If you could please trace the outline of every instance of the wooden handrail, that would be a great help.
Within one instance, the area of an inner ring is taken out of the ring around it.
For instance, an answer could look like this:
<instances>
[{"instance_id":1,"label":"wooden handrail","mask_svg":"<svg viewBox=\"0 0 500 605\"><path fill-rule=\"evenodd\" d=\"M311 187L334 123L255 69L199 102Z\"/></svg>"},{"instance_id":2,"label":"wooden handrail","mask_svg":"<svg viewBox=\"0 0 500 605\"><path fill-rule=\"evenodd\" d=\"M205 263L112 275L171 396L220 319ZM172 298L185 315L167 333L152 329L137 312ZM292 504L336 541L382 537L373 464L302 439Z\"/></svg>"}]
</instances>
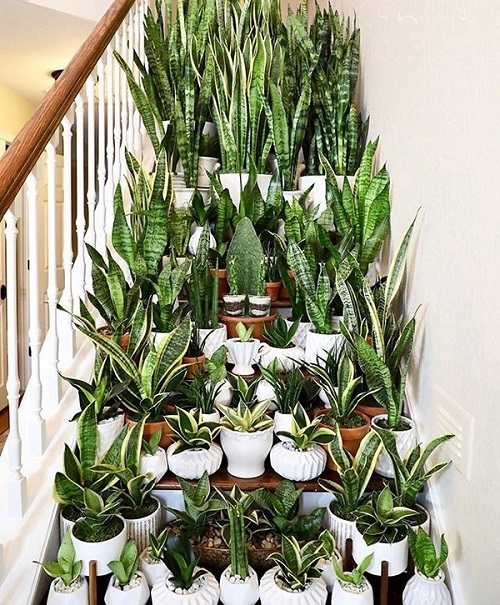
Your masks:
<instances>
[{"instance_id":1,"label":"wooden handrail","mask_svg":"<svg viewBox=\"0 0 500 605\"><path fill-rule=\"evenodd\" d=\"M127 15L136 0L116 0L104 15L46 95L39 106L9 147L0 161L0 221L9 208L53 135L100 58Z\"/></svg>"}]
</instances>

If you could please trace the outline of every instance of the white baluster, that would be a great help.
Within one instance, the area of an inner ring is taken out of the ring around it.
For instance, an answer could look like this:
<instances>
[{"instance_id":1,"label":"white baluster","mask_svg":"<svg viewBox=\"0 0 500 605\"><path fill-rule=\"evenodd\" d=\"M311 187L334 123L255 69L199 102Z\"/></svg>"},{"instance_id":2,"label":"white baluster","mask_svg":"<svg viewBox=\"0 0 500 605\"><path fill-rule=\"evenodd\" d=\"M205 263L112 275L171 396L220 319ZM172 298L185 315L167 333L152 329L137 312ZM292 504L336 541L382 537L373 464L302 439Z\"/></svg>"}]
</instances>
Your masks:
<instances>
[{"instance_id":1,"label":"white baluster","mask_svg":"<svg viewBox=\"0 0 500 605\"><path fill-rule=\"evenodd\" d=\"M105 216L106 212L105 197L106 174L105 139L106 135L105 126L105 74L104 63L101 57L98 63L97 69L99 89L98 112L98 168L97 172L98 184L98 197L95 212L95 227L96 237L95 241L96 247L102 255L105 251L106 244L105 229Z\"/></svg>"},{"instance_id":2,"label":"white baluster","mask_svg":"<svg viewBox=\"0 0 500 605\"><path fill-rule=\"evenodd\" d=\"M86 84L87 110L87 193L87 227L85 235L85 241L94 247L96 238L94 217L96 201L95 174L96 173L95 162L95 79L92 73L88 78ZM87 291L92 291L91 261L89 256L85 249L85 283Z\"/></svg>"},{"instance_id":3,"label":"white baluster","mask_svg":"<svg viewBox=\"0 0 500 605\"><path fill-rule=\"evenodd\" d=\"M127 96L128 86L125 74L122 74L120 84L121 115L122 131L120 155L121 161L123 162L122 173L119 175L121 180L125 166L125 148L127 147L128 125L128 109ZM127 23L125 20L121 27L122 32L120 54L127 62L127 34L128 30Z\"/></svg>"},{"instance_id":4,"label":"white baluster","mask_svg":"<svg viewBox=\"0 0 500 605\"><path fill-rule=\"evenodd\" d=\"M138 39L139 43L138 48L138 54L140 59L143 64L145 64L146 60L144 46L144 38L145 34L144 29L144 21L148 6L147 5L147 0L141 0L139 4L139 35Z\"/></svg>"},{"instance_id":5,"label":"white baluster","mask_svg":"<svg viewBox=\"0 0 500 605\"><path fill-rule=\"evenodd\" d=\"M57 275L57 252L56 213L56 152L52 142L46 146L47 190L47 262L48 266L47 287L48 316L49 320L48 330L45 339L45 348L47 352L47 367L44 367L43 378L43 408L45 413L56 408L59 402L58 347L57 306L58 298Z\"/></svg>"},{"instance_id":6,"label":"white baluster","mask_svg":"<svg viewBox=\"0 0 500 605\"><path fill-rule=\"evenodd\" d=\"M114 109L114 148L113 155L114 159L113 172L114 188L119 184L121 177L121 133L120 100L120 81L122 77L121 69L116 61L114 61L113 95ZM119 31L115 37L115 49L119 52L121 45L121 34Z\"/></svg>"},{"instance_id":7,"label":"white baluster","mask_svg":"<svg viewBox=\"0 0 500 605\"><path fill-rule=\"evenodd\" d=\"M111 45L109 45L106 52L106 91L107 113L106 160L107 169L106 174L105 201L106 207L105 217L106 241L107 245L112 230L113 212L113 198L115 186L113 175L114 156L113 135L113 113L114 107L113 98L113 70L115 62Z\"/></svg>"},{"instance_id":8,"label":"white baluster","mask_svg":"<svg viewBox=\"0 0 500 605\"><path fill-rule=\"evenodd\" d=\"M132 99L130 92L129 93L129 97L132 101L133 113L133 119L131 120L133 144L132 146L133 152L136 157L140 157L142 149L141 132L140 133L141 123L140 115ZM140 43L140 13L139 6L137 3L134 8L133 21L133 44L131 44L131 54L133 67L133 71L136 81L140 81L140 73L138 68L133 61L133 51L138 51Z\"/></svg>"},{"instance_id":9,"label":"white baluster","mask_svg":"<svg viewBox=\"0 0 500 605\"><path fill-rule=\"evenodd\" d=\"M22 444L19 431L19 398L20 384L18 366L18 331L17 308L17 254L16 247L18 230L16 225L18 220L9 209L5 216L6 261L7 307L7 339L8 355L7 359L8 373L6 384L9 409L9 435L8 440L9 464L8 507L9 517L18 518L23 517L26 501L26 481L21 472L21 464Z\"/></svg>"},{"instance_id":10,"label":"white baluster","mask_svg":"<svg viewBox=\"0 0 500 605\"><path fill-rule=\"evenodd\" d=\"M30 318L29 327L29 344L31 352L31 368L30 389L32 406L31 411L31 419L29 425L29 442L31 455L36 456L42 455L45 445L45 424L41 414L40 348L41 343L40 312L39 271L40 266L39 253L38 194L36 177L32 172L27 178L27 192L28 210L30 218L29 223L28 251L29 257L29 314Z\"/></svg>"},{"instance_id":11,"label":"white baluster","mask_svg":"<svg viewBox=\"0 0 500 605\"><path fill-rule=\"evenodd\" d=\"M80 93L76 98L76 219L77 251L73 271L74 311L79 314L79 299L85 299L85 247L84 243L85 233L85 202L84 179L84 100Z\"/></svg>"}]
</instances>

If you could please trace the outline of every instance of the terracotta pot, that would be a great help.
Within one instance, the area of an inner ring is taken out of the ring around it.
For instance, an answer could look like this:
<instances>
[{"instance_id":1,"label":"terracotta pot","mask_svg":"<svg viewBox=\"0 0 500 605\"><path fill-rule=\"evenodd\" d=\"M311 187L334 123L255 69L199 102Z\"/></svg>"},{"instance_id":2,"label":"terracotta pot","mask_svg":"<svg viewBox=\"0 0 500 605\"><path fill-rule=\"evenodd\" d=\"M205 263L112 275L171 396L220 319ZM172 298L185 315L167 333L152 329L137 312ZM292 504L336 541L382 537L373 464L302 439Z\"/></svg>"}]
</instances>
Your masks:
<instances>
[{"instance_id":1,"label":"terracotta pot","mask_svg":"<svg viewBox=\"0 0 500 605\"><path fill-rule=\"evenodd\" d=\"M173 433L168 421L163 420L164 421L152 422L146 422L144 426L143 437L147 442L160 428L162 431L162 435L159 444L161 448L166 448L174 442L172 437ZM137 423L129 418L126 419L128 426L135 426ZM172 410L165 413L175 413L175 408L172 407Z\"/></svg>"},{"instance_id":2,"label":"terracotta pot","mask_svg":"<svg viewBox=\"0 0 500 605\"><path fill-rule=\"evenodd\" d=\"M279 294L279 300L290 300L290 294L288 290L284 284L282 282ZM294 279L294 275L293 271L289 270L287 270L287 272L288 276L292 279Z\"/></svg>"},{"instance_id":3,"label":"terracotta pot","mask_svg":"<svg viewBox=\"0 0 500 605\"><path fill-rule=\"evenodd\" d=\"M365 424L359 427L349 428L340 428L340 433L342 438L343 446L348 452L355 456L359 448L361 440L368 434L370 427L371 419L357 410L353 413L364 418ZM328 456L327 467L328 468L335 471L337 468L330 456ZM329 412L328 408L316 410L314 413L314 418ZM325 424L320 423L320 426L327 428L332 428ZM326 451L328 452L327 446L323 446Z\"/></svg>"},{"instance_id":4,"label":"terracotta pot","mask_svg":"<svg viewBox=\"0 0 500 605\"><path fill-rule=\"evenodd\" d=\"M283 285L281 281L277 281L279 282L266 282L265 288L266 295L270 296L271 298L271 302L275 302L275 301L279 300L280 291Z\"/></svg>"},{"instance_id":5,"label":"terracotta pot","mask_svg":"<svg viewBox=\"0 0 500 605\"><path fill-rule=\"evenodd\" d=\"M376 416L386 413L385 407L379 406L373 406L361 404L356 405L356 411L371 419Z\"/></svg>"},{"instance_id":6,"label":"terracotta pot","mask_svg":"<svg viewBox=\"0 0 500 605\"><path fill-rule=\"evenodd\" d=\"M126 351L128 347L130 337L130 333L126 333L119 338L118 343L122 350ZM107 338L112 339L112 333L108 327L109 326L104 326L97 329L98 333Z\"/></svg>"},{"instance_id":7,"label":"terracotta pot","mask_svg":"<svg viewBox=\"0 0 500 605\"><path fill-rule=\"evenodd\" d=\"M206 358L207 357L203 354L200 356L194 357L184 356L181 363L188 365L186 372L186 379L193 379L195 375L202 372Z\"/></svg>"},{"instance_id":8,"label":"terracotta pot","mask_svg":"<svg viewBox=\"0 0 500 605\"><path fill-rule=\"evenodd\" d=\"M219 269L218 282L219 298L229 293L229 285L227 279L227 269ZM212 277L215 275L215 269L211 268Z\"/></svg>"},{"instance_id":9,"label":"terracotta pot","mask_svg":"<svg viewBox=\"0 0 500 605\"><path fill-rule=\"evenodd\" d=\"M255 326L251 337L264 341L263 330L264 325L270 328L273 322L277 317L277 313L272 313L271 315L262 317L234 317L221 314L219 316L220 321L227 326L228 338L237 338L236 327L237 323L241 321L247 329L252 325Z\"/></svg>"}]
</instances>

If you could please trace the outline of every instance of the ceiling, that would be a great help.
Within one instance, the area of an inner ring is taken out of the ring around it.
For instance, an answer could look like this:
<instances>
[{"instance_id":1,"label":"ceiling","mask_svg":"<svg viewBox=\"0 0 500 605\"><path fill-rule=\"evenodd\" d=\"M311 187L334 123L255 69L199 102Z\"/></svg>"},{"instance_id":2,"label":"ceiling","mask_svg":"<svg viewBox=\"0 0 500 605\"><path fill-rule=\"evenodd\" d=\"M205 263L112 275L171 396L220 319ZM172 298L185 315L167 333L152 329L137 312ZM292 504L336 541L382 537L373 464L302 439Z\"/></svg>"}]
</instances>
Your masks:
<instances>
[{"instance_id":1,"label":"ceiling","mask_svg":"<svg viewBox=\"0 0 500 605\"><path fill-rule=\"evenodd\" d=\"M31 101L38 104L45 93L53 83L50 73L54 70L64 68L94 27L97 20L111 3L111 0L39 0L0 0L0 82ZM70 15L68 11L73 12L79 16Z\"/></svg>"}]
</instances>

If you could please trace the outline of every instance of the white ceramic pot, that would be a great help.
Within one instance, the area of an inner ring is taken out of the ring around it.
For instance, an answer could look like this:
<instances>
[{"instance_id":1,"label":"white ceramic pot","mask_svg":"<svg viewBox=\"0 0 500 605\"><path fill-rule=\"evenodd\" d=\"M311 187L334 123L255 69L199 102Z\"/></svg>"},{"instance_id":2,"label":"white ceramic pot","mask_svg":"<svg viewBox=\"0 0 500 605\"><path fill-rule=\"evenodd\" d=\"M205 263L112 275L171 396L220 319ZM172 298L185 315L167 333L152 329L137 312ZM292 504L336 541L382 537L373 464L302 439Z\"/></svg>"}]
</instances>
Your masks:
<instances>
[{"instance_id":1,"label":"white ceramic pot","mask_svg":"<svg viewBox=\"0 0 500 605\"><path fill-rule=\"evenodd\" d=\"M183 172L179 172L176 174L171 174L171 180L173 189L181 189L186 188L186 185L184 176Z\"/></svg>"},{"instance_id":2,"label":"white ceramic pot","mask_svg":"<svg viewBox=\"0 0 500 605\"><path fill-rule=\"evenodd\" d=\"M127 541L126 523L122 518L123 528L119 534L108 540L101 542L86 542L77 538L74 534L75 526L71 529L72 538L75 551L75 560L82 560L82 575L89 576L89 565L92 560L96 560L96 572L98 576L109 574L108 562L119 559L120 554Z\"/></svg>"},{"instance_id":3,"label":"white ceramic pot","mask_svg":"<svg viewBox=\"0 0 500 605\"><path fill-rule=\"evenodd\" d=\"M322 576L321 576L327 587L328 592L331 593L335 584L337 581L337 579L333 565L333 559L321 559L318 563L316 567L322 571ZM333 556L336 560L340 568L343 569L343 562L342 557L339 551L336 548Z\"/></svg>"},{"instance_id":4,"label":"white ceramic pot","mask_svg":"<svg viewBox=\"0 0 500 605\"><path fill-rule=\"evenodd\" d=\"M220 405L229 406L232 400L233 392L233 388L231 384L227 379L223 379L215 385L217 389L219 389L217 394L215 398L216 403Z\"/></svg>"},{"instance_id":5,"label":"white ceramic pot","mask_svg":"<svg viewBox=\"0 0 500 605\"><path fill-rule=\"evenodd\" d=\"M195 188L189 188L185 187L175 188L174 186L174 198L173 196L174 203L174 207L179 209L182 208L190 208L192 205L192 200L195 192Z\"/></svg>"},{"instance_id":6,"label":"white ceramic pot","mask_svg":"<svg viewBox=\"0 0 500 605\"><path fill-rule=\"evenodd\" d=\"M289 413L283 413L277 410L274 416L274 431L278 439L283 442L287 441L291 441L290 438L276 434L281 431L291 432L292 428L293 420L293 414Z\"/></svg>"},{"instance_id":7,"label":"white ceramic pot","mask_svg":"<svg viewBox=\"0 0 500 605\"><path fill-rule=\"evenodd\" d=\"M361 586L357 587L352 584L346 582L338 581L334 585L332 593L332 602L336 605L373 605L374 602L373 589L371 585L365 577Z\"/></svg>"},{"instance_id":8,"label":"white ceramic pot","mask_svg":"<svg viewBox=\"0 0 500 605\"><path fill-rule=\"evenodd\" d=\"M285 201L286 202L290 205L292 205L294 200L298 198L302 195L303 191L299 190L291 190L287 191L283 191L283 197Z\"/></svg>"},{"instance_id":9,"label":"white ceramic pot","mask_svg":"<svg viewBox=\"0 0 500 605\"><path fill-rule=\"evenodd\" d=\"M206 571L195 590L184 594L175 593L168 585L170 574L156 582L151 590L152 605L217 605L220 593L219 585L212 573Z\"/></svg>"},{"instance_id":10,"label":"white ceramic pot","mask_svg":"<svg viewBox=\"0 0 500 605\"><path fill-rule=\"evenodd\" d=\"M279 587L275 580L275 576L278 571L278 567L273 567L264 574L261 580L259 590L261 605L325 605L328 597L328 593L325 582L320 578L312 581L308 588L301 592L291 592Z\"/></svg>"},{"instance_id":11,"label":"white ceramic pot","mask_svg":"<svg viewBox=\"0 0 500 605\"><path fill-rule=\"evenodd\" d=\"M56 578L51 582L47 599L47 605L87 605L89 598L88 584L86 578L81 576L68 586L65 585L60 578Z\"/></svg>"},{"instance_id":12,"label":"white ceramic pot","mask_svg":"<svg viewBox=\"0 0 500 605\"><path fill-rule=\"evenodd\" d=\"M249 307L249 312L250 316L255 317L265 317L269 315L271 307L271 296L266 295L262 296L252 295L248 295Z\"/></svg>"},{"instance_id":13,"label":"white ceramic pot","mask_svg":"<svg viewBox=\"0 0 500 605\"><path fill-rule=\"evenodd\" d=\"M344 185L344 181L346 178L348 182L352 191L353 187L354 189L355 180L355 176L334 175L339 189L342 190Z\"/></svg>"},{"instance_id":14,"label":"white ceramic pot","mask_svg":"<svg viewBox=\"0 0 500 605\"><path fill-rule=\"evenodd\" d=\"M371 563L367 570L368 573L381 577L381 566L383 561L389 562L388 575L392 577L400 574L406 570L408 563L408 546L407 537L397 542L391 544L379 542L368 546L356 526L353 533L353 550L352 554L355 562L359 565L365 557L372 553L374 555Z\"/></svg>"},{"instance_id":15,"label":"white ceramic pot","mask_svg":"<svg viewBox=\"0 0 500 605\"><path fill-rule=\"evenodd\" d=\"M207 175L207 171L211 173L217 171L221 166L218 158L209 157L205 156L199 156L198 161L198 179L197 181L198 187L206 188L210 187L211 183L209 178Z\"/></svg>"},{"instance_id":16,"label":"white ceramic pot","mask_svg":"<svg viewBox=\"0 0 500 605\"><path fill-rule=\"evenodd\" d=\"M231 199L237 210L239 209L241 194L248 181L249 175L246 173L219 173L219 177L223 188L228 188Z\"/></svg>"},{"instance_id":17,"label":"white ceramic pot","mask_svg":"<svg viewBox=\"0 0 500 605\"><path fill-rule=\"evenodd\" d=\"M210 475L217 471L220 467L223 459L223 454L219 445L213 443L209 449L192 449L183 451L178 453L174 453L175 444L170 445L167 450L167 458L170 470L176 475L185 479L199 479L205 471Z\"/></svg>"},{"instance_id":18,"label":"white ceramic pot","mask_svg":"<svg viewBox=\"0 0 500 605\"><path fill-rule=\"evenodd\" d=\"M75 521L71 521L64 516L64 511L65 507L64 506L60 509L59 520L60 540L62 541L66 532L71 530L74 525Z\"/></svg>"},{"instance_id":19,"label":"white ceramic pot","mask_svg":"<svg viewBox=\"0 0 500 605\"><path fill-rule=\"evenodd\" d=\"M121 589L114 575L111 576L104 598L105 605L146 605L150 595L150 591L146 580L144 576L141 572L137 572L135 577L130 584L130 588L126 590Z\"/></svg>"},{"instance_id":20,"label":"white ceramic pot","mask_svg":"<svg viewBox=\"0 0 500 605\"><path fill-rule=\"evenodd\" d=\"M124 424L124 414L122 412L113 418L102 420L97 424L98 438L98 446L97 457L100 458L107 450L113 442L120 432Z\"/></svg>"},{"instance_id":21,"label":"white ceramic pot","mask_svg":"<svg viewBox=\"0 0 500 605\"><path fill-rule=\"evenodd\" d=\"M225 324L219 324L218 328L214 329L208 328L198 328L197 330L200 344L202 342L202 349L207 358L210 358L213 354L220 346L224 345L227 338L227 328Z\"/></svg>"},{"instance_id":22,"label":"white ceramic pot","mask_svg":"<svg viewBox=\"0 0 500 605\"><path fill-rule=\"evenodd\" d=\"M230 474L236 477L245 478L250 478L257 477L264 473L265 467L265 461L271 449L273 441L273 428L272 426L262 431L252 432L242 432L236 431L223 427L220 434L220 440L222 448L227 458L227 469Z\"/></svg>"},{"instance_id":23,"label":"white ceramic pot","mask_svg":"<svg viewBox=\"0 0 500 605\"><path fill-rule=\"evenodd\" d=\"M225 342L234 365L232 373L238 375L251 375L254 373L253 364L257 364L260 357L258 352L261 344L259 340L254 339L244 342L237 338L230 338Z\"/></svg>"},{"instance_id":24,"label":"white ceramic pot","mask_svg":"<svg viewBox=\"0 0 500 605\"><path fill-rule=\"evenodd\" d=\"M303 349L297 346L293 346L288 348L283 348L273 347L264 342L265 347L261 347L261 353L260 364L265 367L267 367L277 358L277 368L279 372L288 372L299 366L300 362L304 361L305 353Z\"/></svg>"},{"instance_id":25,"label":"white ceramic pot","mask_svg":"<svg viewBox=\"0 0 500 605\"><path fill-rule=\"evenodd\" d=\"M313 187L308 196L308 208L310 211L317 209L316 217L320 216L327 208L326 201L326 175L310 175L299 177L299 187L301 191L305 191L312 185Z\"/></svg>"},{"instance_id":26,"label":"white ceramic pot","mask_svg":"<svg viewBox=\"0 0 500 605\"><path fill-rule=\"evenodd\" d=\"M335 538L335 544L343 559L346 555L346 545L347 539L352 538L353 536L355 525L355 521L346 520L338 516L334 513L329 505L327 508L327 527ZM334 500L330 504L336 501Z\"/></svg>"},{"instance_id":27,"label":"white ceramic pot","mask_svg":"<svg viewBox=\"0 0 500 605\"><path fill-rule=\"evenodd\" d=\"M243 580L239 579L235 581L231 576L231 569L229 565L222 573L220 579L220 601L225 605L255 605L259 598L259 581L256 572L250 567L248 568L249 572L249 576Z\"/></svg>"},{"instance_id":28,"label":"white ceramic pot","mask_svg":"<svg viewBox=\"0 0 500 605\"><path fill-rule=\"evenodd\" d=\"M214 410L213 412L209 413L202 413L201 416L203 422L209 422L218 424L220 421L220 414L218 410Z\"/></svg>"},{"instance_id":29,"label":"white ceramic pot","mask_svg":"<svg viewBox=\"0 0 500 605\"><path fill-rule=\"evenodd\" d=\"M270 183L272 179L272 174L266 174L260 173L257 174L256 183L258 187L262 197L264 201L266 201L268 193Z\"/></svg>"},{"instance_id":30,"label":"white ceramic pot","mask_svg":"<svg viewBox=\"0 0 500 605\"><path fill-rule=\"evenodd\" d=\"M157 535L159 532L161 521L161 506L159 501L155 498L153 498L157 504L156 510L148 516L136 519L125 519L127 534L127 539L131 539L135 541L138 552L142 552L145 548L149 546L150 534Z\"/></svg>"},{"instance_id":31,"label":"white ceramic pot","mask_svg":"<svg viewBox=\"0 0 500 605\"><path fill-rule=\"evenodd\" d=\"M414 575L406 584L403 594L403 605L452 605L452 600L450 592L445 583L445 574L441 569L436 577L431 580L416 570Z\"/></svg>"},{"instance_id":32,"label":"white ceramic pot","mask_svg":"<svg viewBox=\"0 0 500 605\"><path fill-rule=\"evenodd\" d=\"M229 294L223 296L224 312L227 315L235 317L243 315L245 311L245 307L246 295L233 295Z\"/></svg>"},{"instance_id":33,"label":"white ceramic pot","mask_svg":"<svg viewBox=\"0 0 500 605\"><path fill-rule=\"evenodd\" d=\"M305 349L307 335L314 325L310 322L300 322L296 333L293 339L293 343L300 348ZM285 319L288 329L292 326L293 322L289 319Z\"/></svg>"},{"instance_id":34,"label":"white ceramic pot","mask_svg":"<svg viewBox=\"0 0 500 605\"><path fill-rule=\"evenodd\" d=\"M189 252L195 257L199 244L200 240L203 230L203 226L196 226L189 240L188 247ZM209 241L209 248L214 249L216 248L216 241L213 235L210 232Z\"/></svg>"},{"instance_id":35,"label":"white ceramic pot","mask_svg":"<svg viewBox=\"0 0 500 605\"><path fill-rule=\"evenodd\" d=\"M336 351L342 345L344 338L342 334L321 334L311 330L307 332L305 348L305 361L308 363L314 363L324 367L327 356L330 351Z\"/></svg>"},{"instance_id":36,"label":"white ceramic pot","mask_svg":"<svg viewBox=\"0 0 500 605\"><path fill-rule=\"evenodd\" d=\"M414 424L411 419L404 417L404 421L411 427L407 430L403 431L390 430L395 438L397 451L402 459L404 459L408 452L416 446L416 438ZM382 476L388 478L394 478L394 471L392 462L383 448L378 458L375 471ZM378 422L387 418L387 414L382 414L372 418L372 425L378 425Z\"/></svg>"},{"instance_id":37,"label":"white ceramic pot","mask_svg":"<svg viewBox=\"0 0 500 605\"><path fill-rule=\"evenodd\" d=\"M294 481L307 481L318 477L326 469L327 455L324 449L318 445L314 445L310 450L302 451L295 448L295 446L287 442L282 442L277 444L271 449L270 458L271 467L282 477Z\"/></svg>"},{"instance_id":38,"label":"white ceramic pot","mask_svg":"<svg viewBox=\"0 0 500 605\"><path fill-rule=\"evenodd\" d=\"M150 546L142 551L139 558L139 565L138 569L143 573L149 586L152 587L155 582L161 578L167 576L168 570L163 560L151 562L150 557Z\"/></svg>"},{"instance_id":39,"label":"white ceramic pot","mask_svg":"<svg viewBox=\"0 0 500 605\"><path fill-rule=\"evenodd\" d=\"M275 403L276 397L275 391L272 385L264 379L262 379L258 382L255 394L256 399L259 403L268 400L269 402L268 410L276 410L277 408Z\"/></svg>"},{"instance_id":40,"label":"white ceramic pot","mask_svg":"<svg viewBox=\"0 0 500 605\"><path fill-rule=\"evenodd\" d=\"M151 472L155 475L156 481L159 481L164 475L168 469L167 459L165 450L159 446L153 455L146 453L142 453L140 457L139 474L146 474L147 472Z\"/></svg>"}]
</instances>

